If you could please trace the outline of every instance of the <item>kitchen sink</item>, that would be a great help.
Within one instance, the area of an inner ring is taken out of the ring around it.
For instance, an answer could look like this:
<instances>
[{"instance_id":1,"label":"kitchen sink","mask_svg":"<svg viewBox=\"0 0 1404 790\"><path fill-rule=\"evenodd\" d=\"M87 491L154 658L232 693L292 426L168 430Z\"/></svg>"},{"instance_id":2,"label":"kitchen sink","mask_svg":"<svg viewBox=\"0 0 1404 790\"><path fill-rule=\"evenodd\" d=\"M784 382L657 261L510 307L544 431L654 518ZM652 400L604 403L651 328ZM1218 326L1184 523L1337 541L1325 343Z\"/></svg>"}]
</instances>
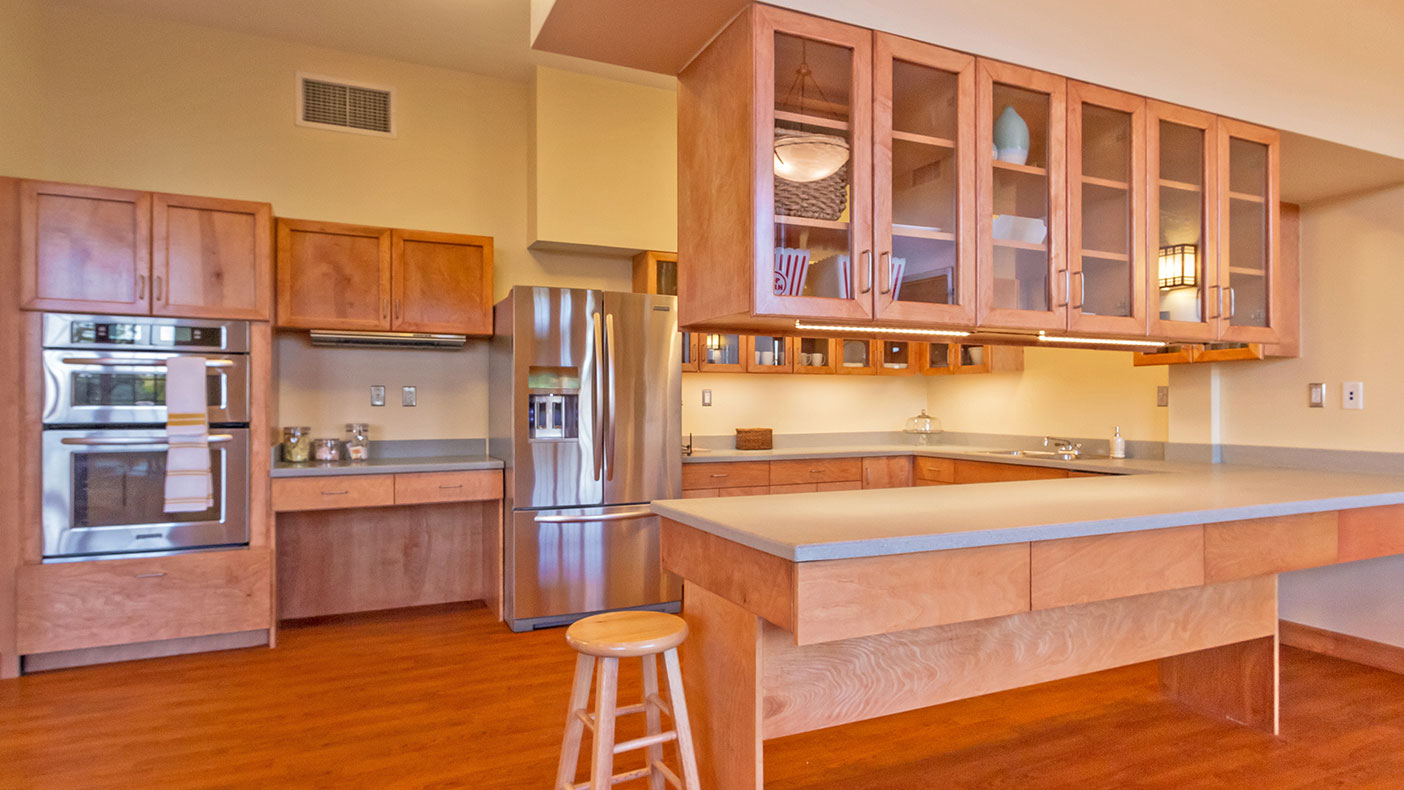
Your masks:
<instances>
[{"instance_id":1,"label":"kitchen sink","mask_svg":"<svg viewBox=\"0 0 1404 790\"><path fill-rule=\"evenodd\" d=\"M1062 452L1050 450L989 450L978 452L985 455L1008 457L1045 458L1043 459L1074 460L1086 457L1078 453L1070 452Z\"/></svg>"}]
</instances>

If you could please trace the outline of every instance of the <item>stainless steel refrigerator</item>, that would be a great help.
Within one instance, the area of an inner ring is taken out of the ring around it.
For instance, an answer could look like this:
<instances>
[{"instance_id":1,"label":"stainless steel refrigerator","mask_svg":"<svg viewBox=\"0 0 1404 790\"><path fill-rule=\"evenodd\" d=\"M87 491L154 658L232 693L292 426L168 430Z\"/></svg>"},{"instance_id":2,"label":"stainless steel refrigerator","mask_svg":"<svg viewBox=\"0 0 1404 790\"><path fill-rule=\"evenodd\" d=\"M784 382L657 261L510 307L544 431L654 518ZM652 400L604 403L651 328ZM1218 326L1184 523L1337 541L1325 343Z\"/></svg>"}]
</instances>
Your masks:
<instances>
[{"instance_id":1,"label":"stainless steel refrigerator","mask_svg":"<svg viewBox=\"0 0 1404 790\"><path fill-rule=\"evenodd\" d=\"M490 452L505 461L506 513L504 552L505 617L515 632L562 624L599 611L634 608L677 611L681 590L679 580L662 570L659 552L659 519L648 511L649 502L681 495L681 350L675 297L589 290L518 286L496 307L490 362Z\"/></svg>"}]
</instances>

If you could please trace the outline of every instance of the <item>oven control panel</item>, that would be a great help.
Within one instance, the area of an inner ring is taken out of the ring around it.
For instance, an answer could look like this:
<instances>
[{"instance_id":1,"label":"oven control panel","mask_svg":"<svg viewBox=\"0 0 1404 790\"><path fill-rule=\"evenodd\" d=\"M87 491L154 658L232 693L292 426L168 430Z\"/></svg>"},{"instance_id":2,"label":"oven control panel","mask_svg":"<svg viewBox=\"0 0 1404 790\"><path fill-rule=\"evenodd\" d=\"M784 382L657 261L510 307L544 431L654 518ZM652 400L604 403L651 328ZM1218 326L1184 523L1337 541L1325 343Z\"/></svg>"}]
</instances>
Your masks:
<instances>
[{"instance_id":1,"label":"oven control panel","mask_svg":"<svg viewBox=\"0 0 1404 790\"><path fill-rule=\"evenodd\" d=\"M44 348L182 351L183 350L243 353L248 351L248 326L247 322L187 319L147 318L44 314Z\"/></svg>"}]
</instances>

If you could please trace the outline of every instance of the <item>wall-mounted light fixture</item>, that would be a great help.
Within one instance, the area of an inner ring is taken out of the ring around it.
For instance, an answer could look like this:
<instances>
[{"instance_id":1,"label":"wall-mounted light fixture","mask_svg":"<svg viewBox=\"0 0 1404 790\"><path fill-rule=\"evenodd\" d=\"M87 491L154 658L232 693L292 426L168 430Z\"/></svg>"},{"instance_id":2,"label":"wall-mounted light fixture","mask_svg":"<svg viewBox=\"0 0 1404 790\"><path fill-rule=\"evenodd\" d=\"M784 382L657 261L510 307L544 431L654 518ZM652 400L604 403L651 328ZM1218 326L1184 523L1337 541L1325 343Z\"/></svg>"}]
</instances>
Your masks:
<instances>
[{"instance_id":1,"label":"wall-mounted light fixture","mask_svg":"<svg viewBox=\"0 0 1404 790\"><path fill-rule=\"evenodd\" d=\"M1161 247L1159 251L1159 287L1164 288L1194 287L1197 283L1197 246L1193 244L1181 244Z\"/></svg>"}]
</instances>

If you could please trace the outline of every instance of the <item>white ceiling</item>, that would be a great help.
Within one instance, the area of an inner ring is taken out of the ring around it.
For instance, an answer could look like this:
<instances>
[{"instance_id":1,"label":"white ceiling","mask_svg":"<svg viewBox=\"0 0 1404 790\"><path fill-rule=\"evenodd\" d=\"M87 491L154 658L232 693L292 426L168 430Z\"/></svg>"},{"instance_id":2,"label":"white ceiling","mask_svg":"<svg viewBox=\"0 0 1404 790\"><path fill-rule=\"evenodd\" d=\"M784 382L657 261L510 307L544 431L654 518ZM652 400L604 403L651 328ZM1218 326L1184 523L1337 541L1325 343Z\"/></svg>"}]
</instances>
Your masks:
<instances>
[{"instance_id":1,"label":"white ceiling","mask_svg":"<svg viewBox=\"0 0 1404 790\"><path fill-rule=\"evenodd\" d=\"M530 0L57 0L115 11L162 18L380 57L522 81L530 79L534 64L548 65L662 87L675 87L674 78L531 50L530 45Z\"/></svg>"}]
</instances>

